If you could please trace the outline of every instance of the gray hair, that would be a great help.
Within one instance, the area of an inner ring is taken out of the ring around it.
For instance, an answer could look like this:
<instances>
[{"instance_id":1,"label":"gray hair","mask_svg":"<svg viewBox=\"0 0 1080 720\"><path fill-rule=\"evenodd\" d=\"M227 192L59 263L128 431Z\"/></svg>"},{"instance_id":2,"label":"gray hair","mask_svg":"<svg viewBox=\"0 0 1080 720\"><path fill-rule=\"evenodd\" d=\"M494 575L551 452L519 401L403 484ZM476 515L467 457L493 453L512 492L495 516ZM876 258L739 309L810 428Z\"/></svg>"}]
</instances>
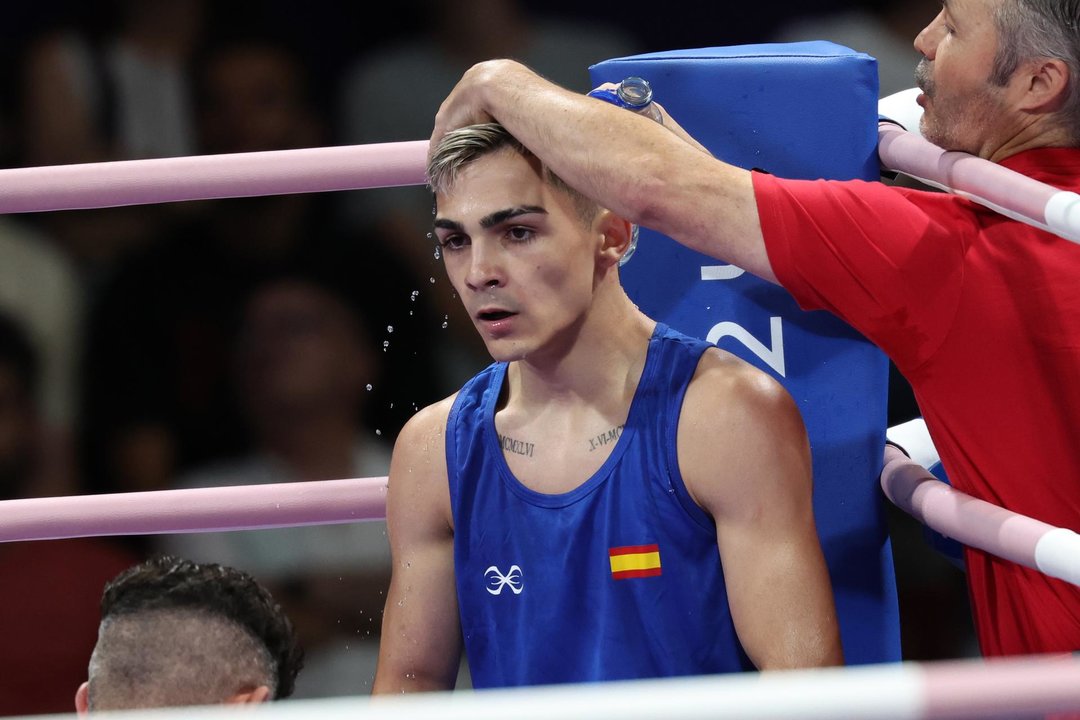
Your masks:
<instances>
[{"instance_id":1,"label":"gray hair","mask_svg":"<svg viewBox=\"0 0 1080 720\"><path fill-rule=\"evenodd\" d=\"M990 79L999 86L1004 86L1022 62L1038 57L1059 59L1065 62L1069 71L1069 85L1064 105L1058 113L1062 125L1068 132L1074 144L1080 144L1080 0L1002 0L995 17L999 36L999 44Z\"/></svg>"},{"instance_id":2,"label":"gray hair","mask_svg":"<svg viewBox=\"0 0 1080 720\"><path fill-rule=\"evenodd\" d=\"M448 132L437 144L427 166L428 185L434 193L445 193L451 190L460 172L479 158L504 150L509 150L530 158L536 156L498 123L484 123L461 128ZM597 203L568 185L544 165L543 176L546 182L569 196L581 220L587 224L593 221L600 209Z\"/></svg>"}]
</instances>

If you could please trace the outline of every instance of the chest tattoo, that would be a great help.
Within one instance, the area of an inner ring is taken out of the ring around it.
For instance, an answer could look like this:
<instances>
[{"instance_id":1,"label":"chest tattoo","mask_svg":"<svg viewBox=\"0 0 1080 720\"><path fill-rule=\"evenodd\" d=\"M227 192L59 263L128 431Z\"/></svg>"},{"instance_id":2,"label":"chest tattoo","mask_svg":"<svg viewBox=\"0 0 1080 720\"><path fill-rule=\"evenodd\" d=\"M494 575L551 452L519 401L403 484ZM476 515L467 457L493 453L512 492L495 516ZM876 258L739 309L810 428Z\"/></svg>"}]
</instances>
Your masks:
<instances>
[{"instance_id":1,"label":"chest tattoo","mask_svg":"<svg viewBox=\"0 0 1080 720\"><path fill-rule=\"evenodd\" d=\"M527 457L533 457L535 444L511 438L502 434L498 434L498 436L502 449L507 452Z\"/></svg>"},{"instance_id":2,"label":"chest tattoo","mask_svg":"<svg viewBox=\"0 0 1080 720\"><path fill-rule=\"evenodd\" d=\"M589 451L591 452L616 442L623 432L624 425L620 425L607 430L607 431L589 439Z\"/></svg>"}]
</instances>

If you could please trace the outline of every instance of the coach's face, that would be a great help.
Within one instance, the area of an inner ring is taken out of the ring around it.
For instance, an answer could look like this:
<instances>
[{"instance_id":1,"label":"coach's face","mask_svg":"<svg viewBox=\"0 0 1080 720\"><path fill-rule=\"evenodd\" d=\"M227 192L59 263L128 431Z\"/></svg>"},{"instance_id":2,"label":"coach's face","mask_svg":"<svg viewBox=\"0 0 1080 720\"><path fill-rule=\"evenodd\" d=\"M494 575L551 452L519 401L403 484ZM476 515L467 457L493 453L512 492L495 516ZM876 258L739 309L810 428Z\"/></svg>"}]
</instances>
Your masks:
<instances>
[{"instance_id":1,"label":"coach's face","mask_svg":"<svg viewBox=\"0 0 1080 720\"><path fill-rule=\"evenodd\" d=\"M917 100L924 110L921 126L922 135L934 143L949 150L960 150L984 157L991 155L1002 133L1002 124L1008 121L1006 90L990 80L1000 37L993 13L1004 0L946 0L941 11L916 39L915 47L924 57L916 70L916 80L923 93Z\"/></svg>"}]
</instances>

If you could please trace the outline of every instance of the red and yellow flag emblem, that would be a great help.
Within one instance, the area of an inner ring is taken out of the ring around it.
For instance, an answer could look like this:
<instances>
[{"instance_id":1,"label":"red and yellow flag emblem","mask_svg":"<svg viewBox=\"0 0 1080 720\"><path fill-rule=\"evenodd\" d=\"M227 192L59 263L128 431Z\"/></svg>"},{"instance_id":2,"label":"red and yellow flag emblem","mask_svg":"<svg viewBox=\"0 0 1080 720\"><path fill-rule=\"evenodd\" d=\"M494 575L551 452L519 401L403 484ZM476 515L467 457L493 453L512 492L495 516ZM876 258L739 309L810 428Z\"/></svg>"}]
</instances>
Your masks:
<instances>
[{"instance_id":1,"label":"red and yellow flag emblem","mask_svg":"<svg viewBox=\"0 0 1080 720\"><path fill-rule=\"evenodd\" d=\"M609 548L609 558L612 576L615 580L657 576L661 575L661 562L658 544L650 545L629 546Z\"/></svg>"}]
</instances>

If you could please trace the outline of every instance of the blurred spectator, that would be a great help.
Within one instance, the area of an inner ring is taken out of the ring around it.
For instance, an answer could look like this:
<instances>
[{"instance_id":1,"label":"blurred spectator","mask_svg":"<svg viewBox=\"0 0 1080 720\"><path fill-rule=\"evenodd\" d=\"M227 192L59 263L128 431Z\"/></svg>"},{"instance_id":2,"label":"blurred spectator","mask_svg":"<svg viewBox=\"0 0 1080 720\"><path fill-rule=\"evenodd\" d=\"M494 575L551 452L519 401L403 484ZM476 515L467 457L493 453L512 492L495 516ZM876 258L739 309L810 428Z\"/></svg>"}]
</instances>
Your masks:
<instances>
[{"instance_id":1,"label":"blurred spectator","mask_svg":"<svg viewBox=\"0 0 1080 720\"><path fill-rule=\"evenodd\" d=\"M194 128L188 86L188 63L202 31L202 0L120 0L116 28L99 39L80 29L66 28L45 35L30 48L26 73L26 158L32 164L48 165L124 158L128 159L188 155L195 149Z\"/></svg>"},{"instance_id":2,"label":"blurred spectator","mask_svg":"<svg viewBox=\"0 0 1080 720\"><path fill-rule=\"evenodd\" d=\"M409 301L408 279L378 243L333 232L324 195L301 194L224 200L204 204L200 218L176 227L167 240L124 262L92 310L85 372L88 461L99 484L106 478L118 490L145 490L168 486L175 473L242 450L246 441L229 366L231 337L243 298L260 278L295 265L337 265L351 272L356 294L371 328L394 328L385 341L395 371L410 380L396 385L396 397L385 396L386 386L378 387L370 419L392 438L408 416L431 395L430 358L418 334L430 328L419 307ZM209 152L278 150L321 144L322 131L307 94L307 79L303 61L280 42L259 38L224 39L200 56L197 87L201 147Z\"/></svg>"},{"instance_id":3,"label":"blurred spectator","mask_svg":"<svg viewBox=\"0 0 1080 720\"><path fill-rule=\"evenodd\" d=\"M203 28L203 0L117 0L114 26L99 35L82 27L60 27L31 42L22 65L23 163L31 166L186 155L194 152L193 120L188 85L188 65ZM122 254L155 240L162 226L178 212L177 207L160 205L48 214L44 220L95 284Z\"/></svg>"},{"instance_id":4,"label":"blurred spectator","mask_svg":"<svg viewBox=\"0 0 1080 720\"><path fill-rule=\"evenodd\" d=\"M914 67L922 57L914 48L912 39L919 33L925 24L925 18L934 16L941 3L937 0L856 0L848 8L825 14L797 16L778 28L771 40L778 42L791 42L809 40L827 40L869 54L877 59L879 75L879 96L886 96L915 86Z\"/></svg>"},{"instance_id":5,"label":"blurred spectator","mask_svg":"<svg viewBox=\"0 0 1080 720\"><path fill-rule=\"evenodd\" d=\"M19 219L0 216L0 310L8 314L24 327L40 361L41 380L37 385L35 401L41 415L37 437L41 455L40 475L34 483L33 492L42 495L59 495L77 492L78 477L75 469L74 442L77 397L76 376L81 350L81 287L75 270L66 256L51 240Z\"/></svg>"},{"instance_id":6,"label":"blurred spectator","mask_svg":"<svg viewBox=\"0 0 1080 720\"><path fill-rule=\"evenodd\" d=\"M383 352L376 350L346 291L317 275L288 274L259 286L248 302L238 337L237 371L246 414L257 442L253 454L204 468L180 480L181 487L202 487L380 476L388 474L390 447L379 435L361 429L360 420L370 402L369 388L382 381ZM198 559L216 559L248 571L273 588L295 622L308 653L309 671L298 686L298 696L348 695L368 692L374 672L380 614L389 577L389 554L384 521L257 531L182 535L162 538L167 551Z\"/></svg>"},{"instance_id":7,"label":"blurred spectator","mask_svg":"<svg viewBox=\"0 0 1080 720\"><path fill-rule=\"evenodd\" d=\"M106 586L100 602L101 618L98 640L89 661L88 680L80 685L74 700L80 716L89 712L220 704L252 704L289 697L303 659L290 622L268 591L246 573L213 563L202 565L168 556L154 557L121 573Z\"/></svg>"},{"instance_id":8,"label":"blurred spectator","mask_svg":"<svg viewBox=\"0 0 1080 720\"><path fill-rule=\"evenodd\" d=\"M477 61L497 57L516 57L555 82L586 92L590 87L588 67L595 62L635 52L626 34L609 23L588 23L530 14L519 0L462 0L454 3L426 0L428 22L424 32L363 56L344 74L340 94L340 138L343 143L355 144L426 139L430 134L436 110L463 72ZM449 331L441 343L440 356L446 358L440 383L444 396L452 391L487 361L487 355L462 307L453 297L431 240L424 240L431 231L433 202L430 191L423 187L370 190L342 195L346 222L355 227L373 227L406 262L435 312L448 321Z\"/></svg>"},{"instance_id":9,"label":"blurred spectator","mask_svg":"<svg viewBox=\"0 0 1080 720\"><path fill-rule=\"evenodd\" d=\"M71 690L85 677L85 663L94 644L97 622L95 607L105 582L136 559L104 539L80 539L76 540L0 543L0 634L4 639L4 650L0 655L0 716L69 711ZM0 315L0 501L38 495L41 460L38 437L41 417L34 399L38 377L37 360L28 335L9 317Z\"/></svg>"}]
</instances>

